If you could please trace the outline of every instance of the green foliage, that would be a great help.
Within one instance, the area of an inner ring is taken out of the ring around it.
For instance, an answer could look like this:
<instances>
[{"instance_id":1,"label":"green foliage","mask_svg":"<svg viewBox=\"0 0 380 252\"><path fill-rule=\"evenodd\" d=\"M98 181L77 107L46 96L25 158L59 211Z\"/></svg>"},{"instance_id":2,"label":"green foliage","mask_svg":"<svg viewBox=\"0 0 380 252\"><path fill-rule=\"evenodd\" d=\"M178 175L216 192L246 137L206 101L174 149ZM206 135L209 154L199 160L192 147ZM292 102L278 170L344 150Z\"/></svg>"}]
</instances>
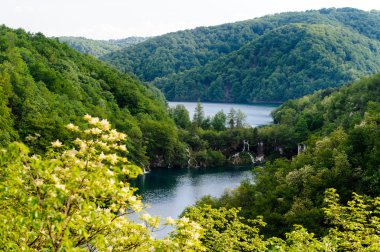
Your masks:
<instances>
[{"instance_id":1,"label":"green foliage","mask_svg":"<svg viewBox=\"0 0 380 252\"><path fill-rule=\"evenodd\" d=\"M197 127L201 127L204 122L205 118L205 117L202 104L201 104L199 100L198 102L194 112L193 118L193 122ZM207 126L207 123L206 124Z\"/></svg>"},{"instance_id":2,"label":"green foliage","mask_svg":"<svg viewBox=\"0 0 380 252\"><path fill-rule=\"evenodd\" d=\"M329 222L335 226L335 228L329 230L329 234L334 237L333 241L339 244L339 247L343 250L348 250L359 251L363 250L370 251L375 251L380 249L380 231L379 233L380 221L379 217L380 211L380 204L379 197L372 199L353 193L354 199L348 202L347 206L343 206L339 205L339 195L337 194L335 189L330 189L326 192L325 203L329 206L324 209L326 215Z\"/></svg>"},{"instance_id":3,"label":"green foliage","mask_svg":"<svg viewBox=\"0 0 380 252\"><path fill-rule=\"evenodd\" d=\"M309 94L316 90L329 87L336 87L366 75L376 73L380 68L379 56L380 52L380 14L375 11L367 12L351 8L331 9L276 14L236 23L176 32L156 37L102 57L123 71L135 74L144 81L152 83L164 92L168 100L191 100L241 102L266 101L283 101Z\"/></svg>"},{"instance_id":4,"label":"green foliage","mask_svg":"<svg viewBox=\"0 0 380 252\"><path fill-rule=\"evenodd\" d=\"M231 209L221 208L217 209L211 208L208 204L201 207L191 207L187 208L183 215L200 225L205 231L200 239L202 243L207 249L209 251L264 251L266 246L262 236L258 235L260 226L265 225L260 218L253 221L248 225L243 223L243 218L238 216L239 209Z\"/></svg>"},{"instance_id":5,"label":"green foliage","mask_svg":"<svg viewBox=\"0 0 380 252\"><path fill-rule=\"evenodd\" d=\"M97 40L89 39L81 37L58 37L58 40L63 43L65 43L71 47L82 53L89 54L94 56L98 58L114 51L116 51L132 45L140 43L146 40L148 38L140 37L129 37L124 39L112 40Z\"/></svg>"},{"instance_id":6,"label":"green foliage","mask_svg":"<svg viewBox=\"0 0 380 252\"><path fill-rule=\"evenodd\" d=\"M301 226L296 225L293 230L285 235L286 239L271 237L265 240L259 233L261 227L266 225L260 216L253 221L238 216L240 209L214 208L204 203L213 203L212 199L205 200L197 206L187 208L182 219L176 220L167 217L164 224L176 227L169 236L161 240L152 239L151 230L159 228L162 219L145 214L139 215L144 225L135 223L128 218L129 213L142 210L143 206L139 198L134 195L136 189L131 187L125 179L137 176L142 170L126 158L127 150L124 144L126 135L110 128L109 121L87 115L83 118L87 121L84 131L74 124L66 125L67 130L72 131L76 138L71 145L67 146L58 140L51 143L51 147L46 154L30 156L28 147L19 143L14 143L0 150L0 221L4 224L0 228L0 249L7 251L17 250L36 251L86 251L90 250L109 251L264 251L268 250L281 251L337 251L351 249L358 251L377 251L380 247L379 219L380 209L380 197L372 199L355 194L353 200L348 202L347 206L341 206L335 189L326 190L323 210L331 226L324 237L318 238ZM330 141L343 141L347 139L338 131Z\"/></svg>"},{"instance_id":7,"label":"green foliage","mask_svg":"<svg viewBox=\"0 0 380 252\"><path fill-rule=\"evenodd\" d=\"M158 136L142 130L142 122L138 118L148 115L151 121L160 122L168 127L163 130L166 135L172 134L174 123L168 116L162 95L155 89L141 85L139 81L97 60L90 56L81 54L63 44L51 39L46 38L41 34L30 34L20 30L14 30L1 26L0 33L0 144L4 145L15 140L28 141L34 152L39 153L44 152L49 143L58 138L65 143L68 136L63 126L70 122L80 123L80 118L86 113L108 119L119 130L126 132L130 137L128 144L130 158L137 163L145 165L151 163L145 149L154 150L154 146L146 146L159 141L154 139L145 142L144 139ZM161 154L152 152L148 154L153 156ZM173 157L161 157L168 160Z\"/></svg>"},{"instance_id":8,"label":"green foliage","mask_svg":"<svg viewBox=\"0 0 380 252\"><path fill-rule=\"evenodd\" d=\"M380 70L380 43L345 27L336 28L336 26L320 24L290 24L268 32L224 57L188 71L159 80L154 84L164 91L168 99L179 100L193 100L199 98L206 101L218 101L220 98L214 96L212 87L218 82L224 92L221 100L229 102L283 101L309 94L316 90L332 87L336 87L359 78L364 75L370 75ZM198 85L188 85L189 80L194 82ZM177 93L177 89L181 90L181 93Z\"/></svg>"},{"instance_id":9,"label":"green foliage","mask_svg":"<svg viewBox=\"0 0 380 252\"><path fill-rule=\"evenodd\" d=\"M231 108L227 116L227 121L229 128L243 128L246 124L245 119L246 121L246 116L239 108L237 111L233 108Z\"/></svg>"},{"instance_id":10,"label":"green foliage","mask_svg":"<svg viewBox=\"0 0 380 252\"><path fill-rule=\"evenodd\" d=\"M293 230L285 234L284 239L276 237L271 237L265 239L259 234L260 228L265 225L261 217L251 220L246 220L238 215L240 209L233 208L227 209L223 207L216 209L207 204L207 200L195 207L190 207L186 209L183 215L199 223L202 228L206 230L200 237L201 242L205 246L207 251L307 251L377 251L380 247L379 217L380 205L379 197L372 199L353 193L353 199L347 203L347 206L342 206L339 202L339 196L336 192L333 188L326 190L324 199L326 206L324 207L325 219L332 224L324 237L316 237L314 233L311 233L301 225L294 225Z\"/></svg>"},{"instance_id":11,"label":"green foliage","mask_svg":"<svg viewBox=\"0 0 380 252\"><path fill-rule=\"evenodd\" d=\"M379 74L372 77L363 79L334 91L326 90L295 100L288 101L273 113L276 124L258 129L255 137L263 142L265 147L264 154L271 154L273 158L281 156L275 149L281 147L284 153L281 155L292 159L281 158L267 163L262 167L255 167L253 180L243 182L236 190L225 193L220 199L212 199L207 202L216 207L241 207L240 215L248 219L252 219L261 214L267 224L263 230L265 237L276 236L282 237L296 224L300 224L320 237L327 234L330 225L323 221L323 196L327 188L334 187L346 203L353 192L375 197L380 194L379 180L380 148L380 113ZM297 155L297 146L300 142L307 145L306 151ZM214 139L219 145L219 139L218 135L205 134L205 139ZM223 132L224 141L228 142L228 136Z\"/></svg>"},{"instance_id":12,"label":"green foliage","mask_svg":"<svg viewBox=\"0 0 380 252\"><path fill-rule=\"evenodd\" d=\"M87 127L84 131L72 124L67 125L67 129L74 132L77 137L70 146L63 145L59 140L54 141L46 154L30 156L28 148L22 144L16 143L11 144L6 148L0 150L0 220L2 224L0 228L0 250L7 251L141 251L155 250L176 251L180 249L201 251L203 248L198 239L201 229L197 224L186 219L176 220L167 218L166 225L172 225L177 227L170 236L161 241L155 240L151 238L150 228L154 229L159 227L160 219L146 214L140 216L146 226L131 221L127 216L133 212L140 212L143 207L141 200L134 195L136 188L131 188L125 178L134 178L141 172L140 168L130 162L126 157L127 150L124 144L126 135L110 128L108 121L86 115Z\"/></svg>"},{"instance_id":13,"label":"green foliage","mask_svg":"<svg viewBox=\"0 0 380 252\"><path fill-rule=\"evenodd\" d=\"M226 129L226 125L227 117L225 113L224 113L222 109L221 111L217 112L213 117L211 121L212 128L217 131L222 131Z\"/></svg>"},{"instance_id":14,"label":"green foliage","mask_svg":"<svg viewBox=\"0 0 380 252\"><path fill-rule=\"evenodd\" d=\"M174 119L175 124L183 129L186 129L190 127L191 123L189 115L189 113L185 107L184 105L179 104L175 106L177 107L171 108L169 108L169 113L170 117Z\"/></svg>"}]
</instances>

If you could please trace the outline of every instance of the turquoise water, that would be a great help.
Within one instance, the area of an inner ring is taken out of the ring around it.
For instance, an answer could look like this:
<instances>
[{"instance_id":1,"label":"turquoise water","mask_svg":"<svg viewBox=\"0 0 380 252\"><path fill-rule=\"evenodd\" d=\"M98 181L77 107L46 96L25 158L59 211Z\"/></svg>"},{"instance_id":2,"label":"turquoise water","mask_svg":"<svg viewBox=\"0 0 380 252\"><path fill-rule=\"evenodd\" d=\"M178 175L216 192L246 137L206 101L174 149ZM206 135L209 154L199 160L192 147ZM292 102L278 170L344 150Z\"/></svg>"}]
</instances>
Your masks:
<instances>
[{"instance_id":1,"label":"turquoise water","mask_svg":"<svg viewBox=\"0 0 380 252\"><path fill-rule=\"evenodd\" d=\"M172 169L157 169L139 176L136 180L132 181L132 186L139 188L137 194L141 195L144 203L152 206L146 211L152 215L158 215L162 217L166 217L170 216L174 218L178 217L186 207L192 205L204 195L221 196L224 191L235 188L239 185L241 180L252 177L251 171L251 167L218 167L220 168L194 169L196 168ZM171 229L167 228L155 233L155 236L162 237L168 233Z\"/></svg>"},{"instance_id":2,"label":"turquoise water","mask_svg":"<svg viewBox=\"0 0 380 252\"><path fill-rule=\"evenodd\" d=\"M218 167L220 168L194 169L157 169L145 174L139 176L136 180L132 181L132 186L139 188L137 194L141 195L144 203L150 205L146 212L154 215L177 218L187 206L193 205L197 200L206 195L210 195L216 197L221 196L225 190L230 190L237 187L243 178L252 178L251 167ZM247 115L246 123L253 127L273 123L270 114L280 104L254 104L250 105L236 104L210 103L202 103L206 116L212 116L222 109L227 114L233 106L235 110L239 109ZM173 107L178 104L183 104L189 111L191 118L192 118L197 102L169 102L169 106ZM170 227L156 232L153 235L161 238L170 232ZM133 216L134 220L138 217Z\"/></svg>"},{"instance_id":3,"label":"turquoise water","mask_svg":"<svg viewBox=\"0 0 380 252\"><path fill-rule=\"evenodd\" d=\"M255 127L263 125L272 124L273 120L270 114L273 110L277 108L281 104L267 104L263 103L257 104L239 104L217 103L202 103L203 108L206 116L211 116L215 115L218 111L223 110L227 115L231 108L234 108L235 110L240 109L243 113L247 115L246 121L249 126ZM189 112L190 116L190 119L192 119L194 112L194 110L197 104L196 102L168 102L170 107L174 107L178 104L183 104Z\"/></svg>"}]
</instances>

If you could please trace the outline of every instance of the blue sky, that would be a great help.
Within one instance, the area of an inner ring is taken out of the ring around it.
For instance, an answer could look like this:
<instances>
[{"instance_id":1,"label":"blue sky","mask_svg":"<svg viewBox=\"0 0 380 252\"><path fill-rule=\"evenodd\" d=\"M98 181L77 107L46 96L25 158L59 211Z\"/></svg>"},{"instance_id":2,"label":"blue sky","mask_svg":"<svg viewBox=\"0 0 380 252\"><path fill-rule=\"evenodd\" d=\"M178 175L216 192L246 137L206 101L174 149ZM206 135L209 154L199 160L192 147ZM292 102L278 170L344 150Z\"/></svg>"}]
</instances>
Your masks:
<instances>
[{"instance_id":1,"label":"blue sky","mask_svg":"<svg viewBox=\"0 0 380 252\"><path fill-rule=\"evenodd\" d=\"M265 15L288 11L296 11L334 7L352 7L364 10L380 9L380 0L300 0L296 1L290 0L263 0L259 1L253 0L162 0L96 0L1 0L0 17L0 23L13 28L23 28L28 31L35 32L42 32L48 36L61 36L65 35L80 36L97 39L111 39L124 38L130 36L153 36L179 30L245 20Z\"/></svg>"}]
</instances>

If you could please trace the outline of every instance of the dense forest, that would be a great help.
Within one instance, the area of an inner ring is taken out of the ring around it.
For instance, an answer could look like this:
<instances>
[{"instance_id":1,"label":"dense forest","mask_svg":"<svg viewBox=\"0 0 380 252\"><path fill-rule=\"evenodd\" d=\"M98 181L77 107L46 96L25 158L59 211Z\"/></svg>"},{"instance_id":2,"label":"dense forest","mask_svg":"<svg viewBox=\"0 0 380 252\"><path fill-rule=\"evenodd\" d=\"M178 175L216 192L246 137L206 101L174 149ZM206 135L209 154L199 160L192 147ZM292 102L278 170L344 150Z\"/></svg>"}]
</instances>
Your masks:
<instances>
[{"instance_id":1,"label":"dense forest","mask_svg":"<svg viewBox=\"0 0 380 252\"><path fill-rule=\"evenodd\" d=\"M205 101L223 101L244 103L262 101L283 101L308 94L316 90L343 85L364 75L369 75L380 69L380 42L368 38L345 28L339 28L329 25L308 25L294 24L284 26L266 33L237 51L201 67L197 67L183 73L155 80L153 84L162 90L168 100L194 100L200 98Z\"/></svg>"},{"instance_id":2,"label":"dense forest","mask_svg":"<svg viewBox=\"0 0 380 252\"><path fill-rule=\"evenodd\" d=\"M305 83L317 74L328 77L318 85L329 87L298 99L286 101L279 109L273 112L274 124L258 128L246 127L242 111L219 112L212 117L206 117L199 102L192 121L183 105L168 108L161 92L150 84L144 85L137 79L89 55L83 54L56 40L47 38L41 33L33 34L0 26L0 223L0 251L42 251L280 251L377 251L380 247L380 174L380 73L340 87L339 79L346 81L359 78L361 74L376 71L379 34L377 25L378 12L363 12L351 9L331 9L300 13L287 13L224 26L229 31L236 28L236 47L226 47L225 51L206 46L210 41L196 43L211 55L201 63L187 65L183 59L183 68L168 70L164 79L176 74L186 76L185 70L196 72L201 65L216 71L224 68L209 60L247 64L246 59L237 57L241 52L258 50L256 55L264 57L265 53L282 54L286 50L294 53L274 60L267 56L267 67L260 68L262 73L270 76L275 62L284 68L290 60L304 68ZM231 157L244 148L244 141L249 141L258 154L260 149L267 162L256 162L253 179L243 181L237 189L225 192L221 198L204 197L194 206L186 209L179 220L150 216L129 182L147 167L206 167L217 165L251 163L250 156ZM305 49L310 41L321 53L328 45L339 57L315 54ZM263 26L261 34L249 29L251 38L245 43L243 33L237 33L242 28L253 24ZM165 239L155 239L151 233L163 227L172 225L174 229ZM207 32L208 27L163 36L191 36L194 31ZM322 56L325 69L319 74L320 65L313 65L312 57ZM131 220L128 215L139 211L143 226ZM127 48L144 46L163 37L157 37ZM157 72L145 70L152 80L157 81ZM224 36L229 40L234 37L218 33L213 44ZM313 91L304 87L296 96ZM356 52L343 50L354 47ZM156 61L155 66L166 66ZM303 65L311 64L310 70Z\"/></svg>"},{"instance_id":3,"label":"dense forest","mask_svg":"<svg viewBox=\"0 0 380 252\"><path fill-rule=\"evenodd\" d=\"M0 31L1 43L0 86L1 90L0 125L0 144L4 145L14 141L27 142L36 153L45 151L50 142L59 139L64 142L67 140L67 131L63 126L70 122L77 123L84 114L89 114L110 120L115 128L128 134L130 139L128 143L129 157L135 163L146 168L163 167L186 167L188 163L188 148L196 163L204 167L229 163L229 157L241 148L242 140L246 138L257 143L255 130L244 127L242 120L227 127L227 116L218 114L215 118L199 117L196 122L191 122L187 112L183 107L168 109L161 92L152 86L144 86L136 79L90 56L79 53L53 39L49 39L40 34L29 34L22 30L13 30L2 26ZM230 115L232 120L236 120L237 112ZM213 142L216 137L221 140Z\"/></svg>"},{"instance_id":4,"label":"dense forest","mask_svg":"<svg viewBox=\"0 0 380 252\"><path fill-rule=\"evenodd\" d=\"M204 27L172 33L156 37L116 52L100 57L125 72L134 74L144 81L153 83L163 91L169 100L192 100L244 102L283 100L299 97L319 89L334 86L338 86L356 79L360 76L373 74L380 69L378 61L380 32L379 28L380 14L376 11L367 12L349 8L341 9L324 9L316 11L282 13L246 21L210 27ZM279 87L285 94L276 92Z\"/></svg>"},{"instance_id":5,"label":"dense forest","mask_svg":"<svg viewBox=\"0 0 380 252\"><path fill-rule=\"evenodd\" d=\"M235 190L224 194L221 198L215 198L205 197L197 203L199 209L189 211L208 211L206 206L211 205L217 209L240 209L239 216L248 219L253 219L260 215L267 224L262 230L266 237L277 236L283 237L285 233L291 231L294 224L301 224L319 237L327 234L331 223L325 221L325 210L324 193L327 188L335 188L344 203L351 199L353 192L373 197L380 195L379 179L380 149L380 73L370 78L365 78L350 85L342 87L338 90L329 89L320 91L312 95L295 100L288 101L273 113L275 124L261 129L261 131L268 131L271 138L265 144L274 151L280 146L284 147L296 138L302 145L301 151L290 159L286 158L278 158L254 169L254 180L246 180Z\"/></svg>"},{"instance_id":6,"label":"dense forest","mask_svg":"<svg viewBox=\"0 0 380 252\"><path fill-rule=\"evenodd\" d=\"M164 99L161 93L153 87L144 87L137 79L124 74L91 56L82 54L55 40L47 38L40 33L34 34L27 33L21 29L13 30L1 25L0 30L0 126L0 144L3 145L13 141L29 142L35 152L44 151L51 141L58 139L65 142L67 138L67 131L63 126L70 122L76 123L85 113L108 119L116 129L128 133L130 139L128 148L130 159L142 166L155 162L156 158L165 165L175 156L174 148L178 141L174 122L169 117L167 113Z\"/></svg>"},{"instance_id":7,"label":"dense forest","mask_svg":"<svg viewBox=\"0 0 380 252\"><path fill-rule=\"evenodd\" d=\"M148 38L142 37L129 37L124 39L108 40L97 40L89 39L81 37L58 37L59 41L67 44L71 47L79 51L79 52L92 55L96 57L100 57L110 53L144 41Z\"/></svg>"}]
</instances>

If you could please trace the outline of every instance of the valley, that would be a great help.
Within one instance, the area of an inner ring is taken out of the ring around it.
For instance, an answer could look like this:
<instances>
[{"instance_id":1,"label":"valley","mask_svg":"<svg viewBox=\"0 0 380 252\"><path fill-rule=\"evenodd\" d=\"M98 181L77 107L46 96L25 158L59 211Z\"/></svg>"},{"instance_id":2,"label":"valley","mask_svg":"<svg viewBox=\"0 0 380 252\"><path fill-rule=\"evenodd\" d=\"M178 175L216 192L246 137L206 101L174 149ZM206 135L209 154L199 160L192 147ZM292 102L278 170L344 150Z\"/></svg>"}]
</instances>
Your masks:
<instances>
[{"instance_id":1,"label":"valley","mask_svg":"<svg viewBox=\"0 0 380 252\"><path fill-rule=\"evenodd\" d=\"M0 251L314 251L378 251L380 243L380 11L365 11L353 8L323 8L323 9L280 13L237 22L178 31L156 36L138 36L121 39L103 40L66 36L53 36L0 26L0 223Z\"/></svg>"}]
</instances>

